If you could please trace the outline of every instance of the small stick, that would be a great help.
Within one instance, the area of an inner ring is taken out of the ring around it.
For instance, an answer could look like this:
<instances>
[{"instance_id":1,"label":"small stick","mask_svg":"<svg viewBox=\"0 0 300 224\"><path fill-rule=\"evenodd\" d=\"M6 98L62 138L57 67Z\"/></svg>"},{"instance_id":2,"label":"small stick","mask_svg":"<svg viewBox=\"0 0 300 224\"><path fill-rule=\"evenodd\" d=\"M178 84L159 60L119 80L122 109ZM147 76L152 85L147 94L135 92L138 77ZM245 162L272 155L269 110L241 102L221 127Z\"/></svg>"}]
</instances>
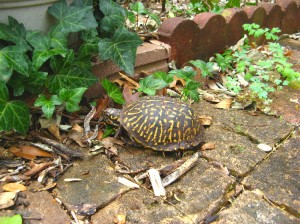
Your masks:
<instances>
[{"instance_id":1,"label":"small stick","mask_svg":"<svg viewBox=\"0 0 300 224\"><path fill-rule=\"evenodd\" d=\"M139 83L138 83L124 74L120 72L119 71L119 75L127 81L134 85L135 86L137 87L135 88L139 88L140 87Z\"/></svg>"},{"instance_id":2,"label":"small stick","mask_svg":"<svg viewBox=\"0 0 300 224\"><path fill-rule=\"evenodd\" d=\"M197 152L193 155L187 160L179 167L172 173L166 177L162 179L163 186L165 187L167 186L176 180L189 170L195 163L199 157L199 153Z\"/></svg>"},{"instance_id":3,"label":"small stick","mask_svg":"<svg viewBox=\"0 0 300 224\"><path fill-rule=\"evenodd\" d=\"M49 145L53 147L62 153L72 157L74 158L83 157L83 153L82 152L73 150L57 141L47 138L37 135L35 135L36 138L44 143Z\"/></svg>"}]
</instances>

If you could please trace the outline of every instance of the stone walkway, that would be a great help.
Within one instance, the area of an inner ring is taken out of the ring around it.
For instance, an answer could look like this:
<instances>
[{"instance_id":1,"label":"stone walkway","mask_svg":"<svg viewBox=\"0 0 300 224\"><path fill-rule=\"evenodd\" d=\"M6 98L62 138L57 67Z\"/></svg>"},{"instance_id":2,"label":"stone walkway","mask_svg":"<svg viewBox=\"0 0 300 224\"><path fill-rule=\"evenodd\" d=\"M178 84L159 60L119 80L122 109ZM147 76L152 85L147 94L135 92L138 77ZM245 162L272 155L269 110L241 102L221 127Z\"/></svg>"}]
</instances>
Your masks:
<instances>
[{"instance_id":1,"label":"stone walkway","mask_svg":"<svg viewBox=\"0 0 300 224\"><path fill-rule=\"evenodd\" d=\"M79 219L88 218L94 224L104 224L113 223L116 215L126 215L126 223L141 223L145 224L160 223L164 224L217 223L272 223L277 224L300 223L300 132L296 124L292 125L279 118L260 114L256 117L248 111L234 110L222 110L213 108L211 104L204 102L194 105L194 109L201 114L213 116L213 123L206 131L206 142L212 142L216 143L216 149L202 152L202 156L197 162L195 166L180 179L166 188L168 195L167 201L153 195L152 190L143 188L132 190L117 182L118 176L115 171L115 165L103 155L99 155L80 161L75 161L72 167L58 180L56 189L51 194L46 191L33 193L29 191L25 191L26 200L31 201L27 208L21 207L16 212L28 217L40 217L42 221L31 220L23 223L62 224L72 222L68 212L74 211ZM164 157L162 153L149 150L124 147L119 147L119 153L122 160L134 170L151 166L156 168L173 163L176 159L174 155L168 154ZM260 142L276 148L267 154L256 147ZM64 178L82 178L81 182L65 182ZM300 114L296 104L294 113ZM57 201L62 201L62 207ZM228 168L229 174L225 172Z\"/></svg>"}]
</instances>

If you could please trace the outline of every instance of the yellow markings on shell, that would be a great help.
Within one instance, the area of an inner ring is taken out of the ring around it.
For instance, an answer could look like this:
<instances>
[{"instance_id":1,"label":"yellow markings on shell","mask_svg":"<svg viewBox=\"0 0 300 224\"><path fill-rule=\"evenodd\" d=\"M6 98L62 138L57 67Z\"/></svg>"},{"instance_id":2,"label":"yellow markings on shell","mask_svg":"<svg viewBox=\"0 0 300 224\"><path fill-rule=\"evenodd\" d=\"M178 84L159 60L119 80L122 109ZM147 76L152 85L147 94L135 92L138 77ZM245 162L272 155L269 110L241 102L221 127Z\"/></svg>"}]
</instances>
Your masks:
<instances>
[{"instance_id":1,"label":"yellow markings on shell","mask_svg":"<svg viewBox=\"0 0 300 224\"><path fill-rule=\"evenodd\" d=\"M138 123L141 119L142 118L145 116L141 115L133 122L131 122L131 124L132 126Z\"/></svg>"},{"instance_id":2,"label":"yellow markings on shell","mask_svg":"<svg viewBox=\"0 0 300 224\"><path fill-rule=\"evenodd\" d=\"M184 133L183 135L183 139L185 139L185 140L189 138L190 137L189 133L190 135L191 128L187 128Z\"/></svg>"},{"instance_id":3,"label":"yellow markings on shell","mask_svg":"<svg viewBox=\"0 0 300 224\"><path fill-rule=\"evenodd\" d=\"M156 127L154 133L153 139L152 140L153 142L157 142L156 139L158 128L159 127Z\"/></svg>"},{"instance_id":4,"label":"yellow markings on shell","mask_svg":"<svg viewBox=\"0 0 300 224\"><path fill-rule=\"evenodd\" d=\"M137 115L141 113L140 111L135 111L131 112L128 112L127 111L126 116L130 116Z\"/></svg>"},{"instance_id":5,"label":"yellow markings on shell","mask_svg":"<svg viewBox=\"0 0 300 224\"><path fill-rule=\"evenodd\" d=\"M150 132L150 134L149 134L147 139L144 141L148 142L149 142L149 141L151 137L154 133L155 132Z\"/></svg>"},{"instance_id":6,"label":"yellow markings on shell","mask_svg":"<svg viewBox=\"0 0 300 224\"><path fill-rule=\"evenodd\" d=\"M148 120L148 117L146 117L146 119L142 122L144 123L140 124L140 128L136 131L139 133L140 132L143 127L145 131L145 128L147 128L146 125L145 125Z\"/></svg>"},{"instance_id":7,"label":"yellow markings on shell","mask_svg":"<svg viewBox=\"0 0 300 224\"><path fill-rule=\"evenodd\" d=\"M171 124L169 130L168 128L169 136L169 141L172 142L173 141L172 138L172 134L174 123L174 122L175 121L171 120L168 122Z\"/></svg>"},{"instance_id":8,"label":"yellow markings on shell","mask_svg":"<svg viewBox=\"0 0 300 224\"><path fill-rule=\"evenodd\" d=\"M155 126L158 119L158 117L153 118L156 120L150 125L148 130L149 130Z\"/></svg>"},{"instance_id":9,"label":"yellow markings on shell","mask_svg":"<svg viewBox=\"0 0 300 224\"><path fill-rule=\"evenodd\" d=\"M162 136L163 132L162 121L159 121L160 128L160 132L158 140L158 142L162 142Z\"/></svg>"},{"instance_id":10,"label":"yellow markings on shell","mask_svg":"<svg viewBox=\"0 0 300 224\"><path fill-rule=\"evenodd\" d=\"M159 111L159 116L161 117L162 116L162 112L164 111L160 110Z\"/></svg>"}]
</instances>

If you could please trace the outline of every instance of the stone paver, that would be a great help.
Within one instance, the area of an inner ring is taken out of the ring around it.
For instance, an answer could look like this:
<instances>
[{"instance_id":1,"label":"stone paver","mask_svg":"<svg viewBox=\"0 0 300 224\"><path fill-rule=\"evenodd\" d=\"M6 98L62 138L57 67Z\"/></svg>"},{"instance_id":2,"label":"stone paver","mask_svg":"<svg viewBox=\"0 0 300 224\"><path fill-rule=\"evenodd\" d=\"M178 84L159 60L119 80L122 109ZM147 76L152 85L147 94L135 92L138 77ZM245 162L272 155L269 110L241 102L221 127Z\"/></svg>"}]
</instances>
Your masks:
<instances>
[{"instance_id":1,"label":"stone paver","mask_svg":"<svg viewBox=\"0 0 300 224\"><path fill-rule=\"evenodd\" d=\"M12 216L16 214L21 214L23 218L23 224L63 224L70 223L71 220L67 213L53 197L50 193L46 191L36 192L32 192L33 189L41 188L44 187L36 182L29 186L27 191L22 192L22 196L23 197L19 196L16 202L18 205L11 207L6 210L0 211L0 216ZM24 204L28 204L28 206L21 204L21 200Z\"/></svg>"},{"instance_id":2,"label":"stone paver","mask_svg":"<svg viewBox=\"0 0 300 224\"><path fill-rule=\"evenodd\" d=\"M202 100L201 104L196 104L194 107L195 110L204 115L208 115L213 117L213 122L222 125L223 129L235 132L246 136L255 143L261 143L268 144L273 146L280 141L284 139L293 130L293 126L284 121L273 116L269 116L264 114L260 114L257 116L252 115L250 111L240 110L225 110L213 108L212 105Z\"/></svg>"},{"instance_id":3,"label":"stone paver","mask_svg":"<svg viewBox=\"0 0 300 224\"><path fill-rule=\"evenodd\" d=\"M218 169L214 168L203 159L199 159L198 163L185 175L175 183L166 188L167 191L176 194L180 201L173 200L175 199L168 199L174 203L176 207L170 205L159 198L155 197L151 191L150 192L143 189L134 190L125 194L92 216L92 223L96 224L113 223L114 216L118 214L126 215L127 221L126 223L141 223L145 224L156 223L192 223L192 219L196 223L205 218L206 215L221 205L226 201L226 193L231 186L234 180L220 172Z\"/></svg>"},{"instance_id":4,"label":"stone paver","mask_svg":"<svg viewBox=\"0 0 300 224\"><path fill-rule=\"evenodd\" d=\"M211 160L220 162L230 170L232 174L240 176L244 176L259 162L266 156L266 153L257 148L257 145L253 143L245 136L240 135L234 132L229 131L225 130L219 125L213 125L205 132L206 138L205 138L206 142L212 142L216 144L216 148L213 150L204 151L202 156Z\"/></svg>"},{"instance_id":5,"label":"stone paver","mask_svg":"<svg viewBox=\"0 0 300 224\"><path fill-rule=\"evenodd\" d=\"M264 199L260 195L250 191L243 192L233 203L231 207L218 213L218 219L213 223L218 224L235 224L239 223L246 224L290 224L300 223L300 219L295 218L285 211L277 207L271 205Z\"/></svg>"},{"instance_id":6,"label":"stone paver","mask_svg":"<svg viewBox=\"0 0 300 224\"><path fill-rule=\"evenodd\" d=\"M78 161L62 176L60 178L57 183L57 188L55 189L55 193L60 200L66 205L68 209L73 210L78 214L85 215L92 215L99 207L103 207L119 195L128 190L128 188L117 182L117 176L111 162L104 156L96 156L92 158L82 161ZM64 178L79 178L82 180L78 182L65 182Z\"/></svg>"},{"instance_id":7,"label":"stone paver","mask_svg":"<svg viewBox=\"0 0 300 224\"><path fill-rule=\"evenodd\" d=\"M267 198L273 202L283 207L300 218L300 174L299 170L300 164L300 132L298 132L293 138L289 139L286 143L279 148L268 158L247 177L244 179L243 183L247 186L253 188L257 188L264 192Z\"/></svg>"}]
</instances>

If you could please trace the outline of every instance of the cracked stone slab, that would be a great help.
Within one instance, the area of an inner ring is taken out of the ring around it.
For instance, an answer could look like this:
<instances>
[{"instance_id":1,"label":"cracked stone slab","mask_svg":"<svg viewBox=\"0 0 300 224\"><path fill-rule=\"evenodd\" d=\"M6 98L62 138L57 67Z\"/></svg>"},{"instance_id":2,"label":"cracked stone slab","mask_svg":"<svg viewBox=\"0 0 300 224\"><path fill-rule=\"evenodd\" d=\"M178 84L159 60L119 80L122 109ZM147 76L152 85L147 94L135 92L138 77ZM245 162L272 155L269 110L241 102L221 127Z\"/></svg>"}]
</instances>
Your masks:
<instances>
[{"instance_id":1,"label":"cracked stone slab","mask_svg":"<svg viewBox=\"0 0 300 224\"><path fill-rule=\"evenodd\" d=\"M205 139L206 142L211 142L215 143L216 147L214 150L203 151L202 155L210 160L217 161L221 163L225 166L230 170L232 174L240 176L244 176L259 162L266 156L266 153L257 148L257 145L253 143L245 136L240 135L234 132L228 131L223 129L221 125L212 125L205 133L206 138Z\"/></svg>"},{"instance_id":2,"label":"cracked stone slab","mask_svg":"<svg viewBox=\"0 0 300 224\"><path fill-rule=\"evenodd\" d=\"M119 157L124 164L132 170L136 170L154 168L159 168L167 165L172 163L179 158L176 158L176 153L172 152L165 152L165 153L157 151L150 149L141 148L128 146L122 146L124 147L119 147L118 150Z\"/></svg>"},{"instance_id":3,"label":"cracked stone slab","mask_svg":"<svg viewBox=\"0 0 300 224\"><path fill-rule=\"evenodd\" d=\"M279 205L300 217L300 174L299 170L300 164L300 132L297 133L284 144L281 146L271 155L256 169L247 177L243 180L243 184L244 184L248 187L257 188L264 192L267 198L273 202Z\"/></svg>"},{"instance_id":4,"label":"cracked stone slab","mask_svg":"<svg viewBox=\"0 0 300 224\"><path fill-rule=\"evenodd\" d=\"M299 223L300 220L283 210L278 207L274 206L269 203L258 194L254 192L250 191L245 191L233 202L231 207L222 211L217 214L218 218L214 223L217 224L232 224L236 223L251 224L255 223L258 224L292 224Z\"/></svg>"},{"instance_id":5,"label":"cracked stone slab","mask_svg":"<svg viewBox=\"0 0 300 224\"><path fill-rule=\"evenodd\" d=\"M73 210L78 214L83 215L92 215L99 208L103 207L112 200L129 189L123 185L117 182L117 176L113 167L113 164L104 156L95 156L95 157L81 161L76 161L73 166L60 177L57 183L57 187L54 192L57 196L64 204L68 209ZM82 180L78 182L67 182L63 180L67 178L79 178Z\"/></svg>"},{"instance_id":6,"label":"cracked stone slab","mask_svg":"<svg viewBox=\"0 0 300 224\"><path fill-rule=\"evenodd\" d=\"M113 223L114 218L117 214L126 215L126 223L141 223L145 224L160 223L173 223L188 224L192 223L192 220L197 223L203 219L227 200L226 193L234 181L234 179L230 178L211 166L204 159L199 159L196 165L181 178L171 185L166 188L168 194L175 193L179 201L172 197L168 200L175 204L175 207L169 204L158 197L154 196L152 191L148 191L144 189L139 189L125 193L120 197L102 209L92 216L91 220L93 224Z\"/></svg>"},{"instance_id":7,"label":"cracked stone slab","mask_svg":"<svg viewBox=\"0 0 300 224\"><path fill-rule=\"evenodd\" d=\"M199 104L195 104L193 107L199 114L211 116L213 117L213 122L222 125L224 129L235 132L239 134L247 136L250 140L256 143L263 143L272 146L284 139L293 129L293 126L281 119L263 114L259 114L258 116L253 116L250 112L243 110L232 110L234 109L225 110L213 108L213 105L203 101Z\"/></svg>"}]
</instances>

